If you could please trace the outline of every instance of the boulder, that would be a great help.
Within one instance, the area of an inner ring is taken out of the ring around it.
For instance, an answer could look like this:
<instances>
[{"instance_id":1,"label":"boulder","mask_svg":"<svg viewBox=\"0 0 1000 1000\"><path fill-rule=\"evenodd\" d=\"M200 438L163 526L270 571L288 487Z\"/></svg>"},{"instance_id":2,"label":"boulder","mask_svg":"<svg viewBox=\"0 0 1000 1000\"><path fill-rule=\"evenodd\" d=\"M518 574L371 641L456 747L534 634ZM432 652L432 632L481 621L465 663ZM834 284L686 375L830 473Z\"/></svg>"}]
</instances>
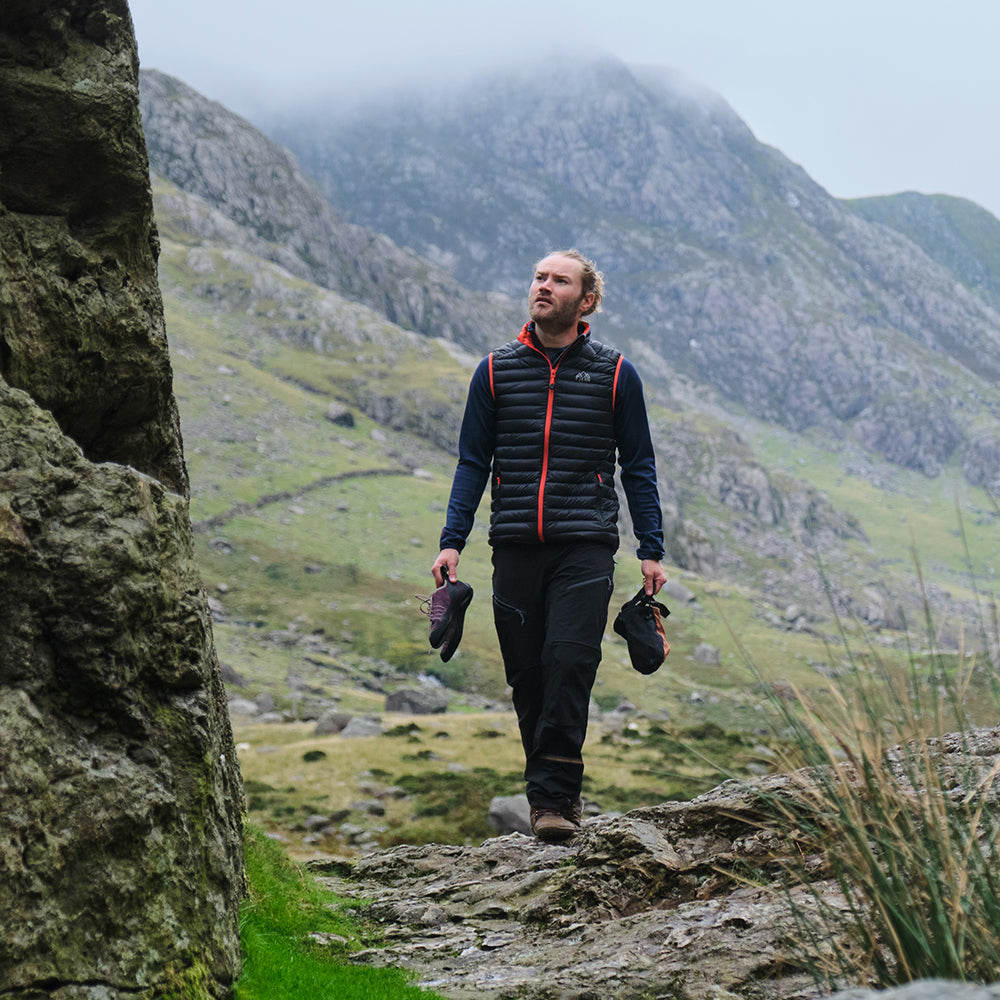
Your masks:
<instances>
[{"instance_id":1,"label":"boulder","mask_svg":"<svg viewBox=\"0 0 1000 1000\"><path fill-rule=\"evenodd\" d=\"M678 581L671 578L664 585L661 592L663 598L670 598L682 604L687 604L695 601L696 595L688 588Z\"/></svg>"},{"instance_id":2,"label":"boulder","mask_svg":"<svg viewBox=\"0 0 1000 1000\"><path fill-rule=\"evenodd\" d=\"M254 700L254 704L262 713L267 714L275 711L276 705L273 696L266 692L261 692Z\"/></svg>"},{"instance_id":3,"label":"boulder","mask_svg":"<svg viewBox=\"0 0 1000 1000\"><path fill-rule=\"evenodd\" d=\"M708 664L719 664L721 657L720 651L712 645L701 641L695 648L693 652L694 657L697 661Z\"/></svg>"},{"instance_id":4,"label":"boulder","mask_svg":"<svg viewBox=\"0 0 1000 1000\"><path fill-rule=\"evenodd\" d=\"M228 701L228 709L231 716L240 716L253 717L261 715L261 709L257 703L248 699L234 698Z\"/></svg>"},{"instance_id":5,"label":"boulder","mask_svg":"<svg viewBox=\"0 0 1000 1000\"><path fill-rule=\"evenodd\" d=\"M325 419L334 424L347 428L353 428L355 425L355 420L353 414L348 407L341 403L335 401L330 403L325 412Z\"/></svg>"},{"instance_id":6,"label":"boulder","mask_svg":"<svg viewBox=\"0 0 1000 1000\"><path fill-rule=\"evenodd\" d=\"M382 732L381 721L376 717L352 717L340 733L344 738L355 738L380 736Z\"/></svg>"},{"instance_id":7,"label":"boulder","mask_svg":"<svg viewBox=\"0 0 1000 1000\"><path fill-rule=\"evenodd\" d=\"M838 992L830 996L827 1000L1000 1000L1000 983L983 985L944 980L920 980L884 990L857 988Z\"/></svg>"},{"instance_id":8,"label":"boulder","mask_svg":"<svg viewBox=\"0 0 1000 1000\"><path fill-rule=\"evenodd\" d=\"M530 807L526 794L521 794L512 796L496 796L491 800L487 819L489 826L499 834L519 833L524 834L531 834L530 819Z\"/></svg>"},{"instance_id":9,"label":"boulder","mask_svg":"<svg viewBox=\"0 0 1000 1000\"><path fill-rule=\"evenodd\" d=\"M82 982L105 985L107 1000L126 1000L142 986L150 997L167 997L180 976L191 976L189 998L224 996L240 965L237 912L242 886L241 785L206 603L194 559L186 499L126 465L92 463L27 394L0 383L0 669L0 908L8 941L0 973L0 995L32 995L39 983Z\"/></svg>"},{"instance_id":10,"label":"boulder","mask_svg":"<svg viewBox=\"0 0 1000 1000\"><path fill-rule=\"evenodd\" d=\"M331 710L323 713L318 720L313 731L313 736L335 735L342 732L351 720L350 714L344 712Z\"/></svg>"},{"instance_id":11,"label":"boulder","mask_svg":"<svg viewBox=\"0 0 1000 1000\"><path fill-rule=\"evenodd\" d=\"M384 708L388 712L396 712L410 714L438 714L446 712L448 704L448 699L442 691L429 687L401 688L387 695Z\"/></svg>"},{"instance_id":12,"label":"boulder","mask_svg":"<svg viewBox=\"0 0 1000 1000\"><path fill-rule=\"evenodd\" d=\"M55 8L25 0L6 0L0 34L0 266L4 276L0 307L0 375L10 385L28 392L92 461L127 464L154 477L174 492L186 492L187 484L156 266L158 242L153 220L147 158L138 109L137 57L126 0L68 0Z\"/></svg>"},{"instance_id":13,"label":"boulder","mask_svg":"<svg viewBox=\"0 0 1000 1000\"><path fill-rule=\"evenodd\" d=\"M689 803L672 803L584 821L582 834L565 845L546 844L517 832L473 846L412 845L371 852L353 864L349 879L334 865L315 864L325 884L339 895L373 900L368 913L380 926L381 945L353 957L355 961L407 968L451 1000L495 1000L515 996L530 1000L615 1000L643 996L684 997L690 1000L788 1000L819 996L807 974L783 963L786 938L796 929L788 898L777 883L759 885L719 875L744 863L757 869L782 846L769 837L762 803L750 785L731 782ZM807 904L811 890L803 888L795 900ZM779 779L762 779L775 791ZM440 916L432 923L426 917L431 909Z\"/></svg>"},{"instance_id":14,"label":"boulder","mask_svg":"<svg viewBox=\"0 0 1000 1000\"><path fill-rule=\"evenodd\" d=\"M136 48L125 0L69 0L59 5L7 0L0 29L0 543L0 900L5 939L0 964L0 996L117 1000L228 997L241 963L237 913L243 886L241 828L242 790L207 602L194 558L185 471L156 271L157 243L138 105Z\"/></svg>"}]
</instances>

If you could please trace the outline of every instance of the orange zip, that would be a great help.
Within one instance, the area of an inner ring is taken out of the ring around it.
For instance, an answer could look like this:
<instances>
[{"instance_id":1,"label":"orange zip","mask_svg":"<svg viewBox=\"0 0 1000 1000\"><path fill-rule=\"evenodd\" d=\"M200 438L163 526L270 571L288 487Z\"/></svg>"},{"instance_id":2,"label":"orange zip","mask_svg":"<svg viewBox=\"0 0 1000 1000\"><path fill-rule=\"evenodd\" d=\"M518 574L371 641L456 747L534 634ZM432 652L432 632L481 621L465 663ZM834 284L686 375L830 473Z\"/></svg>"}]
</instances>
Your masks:
<instances>
[{"instance_id":1,"label":"orange zip","mask_svg":"<svg viewBox=\"0 0 1000 1000\"><path fill-rule=\"evenodd\" d=\"M543 524L543 504L549 458L551 425L554 406L554 395L556 371L558 366L553 367L549 361L551 375L548 390L548 395L543 444L543 460L538 500L537 527L539 541L544 543Z\"/></svg>"},{"instance_id":2,"label":"orange zip","mask_svg":"<svg viewBox=\"0 0 1000 1000\"><path fill-rule=\"evenodd\" d=\"M520 342L530 347L542 356L550 367L550 379L548 389L548 398L543 443L543 461L537 508L537 530L539 541L544 543L543 522L543 504L549 458L551 425L554 405L555 378L558 367L558 363L554 366L546 353L538 348L527 336L528 325L527 323L518 338ZM585 326L577 338L577 341L590 328ZM565 353L565 348L560 359Z\"/></svg>"}]
</instances>

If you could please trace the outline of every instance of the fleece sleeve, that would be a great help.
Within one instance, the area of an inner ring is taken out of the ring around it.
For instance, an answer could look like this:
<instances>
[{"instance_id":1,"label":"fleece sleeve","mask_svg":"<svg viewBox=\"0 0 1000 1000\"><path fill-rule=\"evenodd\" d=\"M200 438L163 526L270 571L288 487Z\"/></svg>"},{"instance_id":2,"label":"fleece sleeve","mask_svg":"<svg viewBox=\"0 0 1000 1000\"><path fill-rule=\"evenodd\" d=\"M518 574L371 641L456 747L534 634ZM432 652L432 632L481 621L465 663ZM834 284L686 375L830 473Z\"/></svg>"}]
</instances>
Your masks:
<instances>
[{"instance_id":1,"label":"fleece sleeve","mask_svg":"<svg viewBox=\"0 0 1000 1000\"><path fill-rule=\"evenodd\" d=\"M474 518L490 475L495 443L495 406L489 383L489 359L484 359L478 367L471 381L459 438L459 455L450 495L445 524L440 536L440 547L462 550L474 523Z\"/></svg>"},{"instance_id":2,"label":"fleece sleeve","mask_svg":"<svg viewBox=\"0 0 1000 1000\"><path fill-rule=\"evenodd\" d=\"M658 492L654 454L641 380L633 365L624 359L620 369L615 404L615 429L622 483L638 544L636 552L639 559L662 559L664 553L663 542L662 513Z\"/></svg>"}]
</instances>

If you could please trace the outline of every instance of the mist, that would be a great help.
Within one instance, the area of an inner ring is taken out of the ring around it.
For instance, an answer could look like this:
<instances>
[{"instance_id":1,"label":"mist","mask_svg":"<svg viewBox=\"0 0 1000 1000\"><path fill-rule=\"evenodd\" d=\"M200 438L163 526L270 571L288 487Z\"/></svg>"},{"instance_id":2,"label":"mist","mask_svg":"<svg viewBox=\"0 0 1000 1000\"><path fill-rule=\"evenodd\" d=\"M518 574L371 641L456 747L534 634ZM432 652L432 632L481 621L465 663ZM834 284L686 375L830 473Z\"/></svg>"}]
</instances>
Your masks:
<instances>
[{"instance_id":1,"label":"mist","mask_svg":"<svg viewBox=\"0 0 1000 1000\"><path fill-rule=\"evenodd\" d=\"M416 5L394 0L376 0L363 6L290 0L278 5L227 0L131 0L142 67L160 69L251 119L270 118L296 105L348 108L410 92L446 94L498 71L515 72L538 63L608 53L629 65L663 66L723 97L760 140L781 150L837 197L848 198L910 190L967 197L1000 215L1000 178L993 166L1000 157L1000 135L993 126L1000 108L1000 67L993 50L1000 33L1000 3L978 0L952 5L895 0L841 0L837 5L781 0L749 5L743 0L663 0L655 5L640 0L578 0L569 6L543 6L512 0L502 5L433 0Z\"/></svg>"}]
</instances>

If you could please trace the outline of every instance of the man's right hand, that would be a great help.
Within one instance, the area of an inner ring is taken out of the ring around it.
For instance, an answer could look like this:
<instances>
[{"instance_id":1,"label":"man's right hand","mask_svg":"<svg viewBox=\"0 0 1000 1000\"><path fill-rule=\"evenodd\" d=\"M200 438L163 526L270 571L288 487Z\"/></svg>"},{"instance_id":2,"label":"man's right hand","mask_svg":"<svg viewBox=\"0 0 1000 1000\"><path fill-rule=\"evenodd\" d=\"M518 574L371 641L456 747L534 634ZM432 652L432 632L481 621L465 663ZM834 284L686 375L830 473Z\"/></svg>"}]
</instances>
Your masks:
<instances>
[{"instance_id":1,"label":"man's right hand","mask_svg":"<svg viewBox=\"0 0 1000 1000\"><path fill-rule=\"evenodd\" d=\"M437 587L444 586L445 576L452 582L456 582L458 578L457 571L460 555L457 549L451 548L442 549L431 568L431 572L434 578Z\"/></svg>"}]
</instances>

